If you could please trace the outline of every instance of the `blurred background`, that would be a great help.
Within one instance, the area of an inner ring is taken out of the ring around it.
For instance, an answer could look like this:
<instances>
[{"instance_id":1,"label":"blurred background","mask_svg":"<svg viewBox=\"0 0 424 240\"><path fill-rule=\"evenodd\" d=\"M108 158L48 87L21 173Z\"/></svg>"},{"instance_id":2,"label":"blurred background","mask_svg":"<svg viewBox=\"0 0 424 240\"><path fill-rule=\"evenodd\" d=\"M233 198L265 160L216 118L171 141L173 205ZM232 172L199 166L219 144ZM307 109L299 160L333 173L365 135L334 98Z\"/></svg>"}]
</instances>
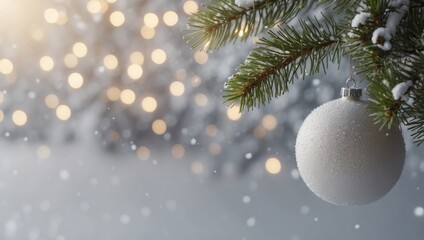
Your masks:
<instances>
[{"instance_id":1,"label":"blurred background","mask_svg":"<svg viewBox=\"0 0 424 240\"><path fill-rule=\"evenodd\" d=\"M257 38L225 47L213 54L192 50L184 40L187 18L201 6L201 2L189 0L0 0L0 198L0 239L45 240L99 239L106 240L173 239L177 240L254 239L280 240L321 239L424 239L424 164L422 147L413 146L406 130L407 158L403 173L397 185L382 199L369 205L358 207L337 207L320 200L309 191L299 176L294 155L296 134L302 122L312 109L337 97L348 75L346 62L339 68L333 65L326 75L317 75L296 81L288 94L273 101L265 107L241 114L237 106L228 109L222 102L221 92L227 79L244 59Z\"/></svg>"}]
</instances>

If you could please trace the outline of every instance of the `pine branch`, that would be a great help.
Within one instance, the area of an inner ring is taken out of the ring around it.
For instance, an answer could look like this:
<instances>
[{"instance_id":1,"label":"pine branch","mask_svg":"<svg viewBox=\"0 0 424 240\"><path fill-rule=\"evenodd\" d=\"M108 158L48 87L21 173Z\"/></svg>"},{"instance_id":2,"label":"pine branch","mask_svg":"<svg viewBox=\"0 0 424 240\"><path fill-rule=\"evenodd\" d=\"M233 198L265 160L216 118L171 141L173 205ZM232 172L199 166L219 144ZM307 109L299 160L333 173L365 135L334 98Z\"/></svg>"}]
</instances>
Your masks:
<instances>
[{"instance_id":1,"label":"pine branch","mask_svg":"<svg viewBox=\"0 0 424 240\"><path fill-rule=\"evenodd\" d=\"M258 47L253 50L247 58L246 62L237 69L237 73L230 77L224 91L224 96L225 101L232 105L239 103L241 111L246 108L249 109L268 103L272 98L277 97L285 93L288 89L288 84L293 82L294 78L298 77L300 72L302 76L316 74L321 68L325 71L328 66L328 60L339 62L342 54L341 41L340 37L343 31L338 30L336 22L332 18L324 16L323 21L300 21L301 32L299 32L293 27L284 28L280 26L277 32L269 31L270 39L262 38L258 43Z\"/></svg>"},{"instance_id":2,"label":"pine branch","mask_svg":"<svg viewBox=\"0 0 424 240\"><path fill-rule=\"evenodd\" d=\"M325 5L329 5L336 13L340 13L344 11L346 11L346 9L350 9L358 6L361 1L362 0L340 0L336 1L332 0L318 0L319 4Z\"/></svg>"},{"instance_id":3,"label":"pine branch","mask_svg":"<svg viewBox=\"0 0 424 240\"><path fill-rule=\"evenodd\" d=\"M295 17L298 13L306 4L309 0L266 0L255 2L253 6L246 8L237 7L233 0L223 0L219 1L214 1L195 13L188 19L188 29L191 33L185 36L185 39L192 44L192 49L201 46L201 49L206 51L216 49L228 43L238 41L236 40L244 41L251 36L256 35L260 32L273 26L278 23L283 23Z\"/></svg>"}]
</instances>

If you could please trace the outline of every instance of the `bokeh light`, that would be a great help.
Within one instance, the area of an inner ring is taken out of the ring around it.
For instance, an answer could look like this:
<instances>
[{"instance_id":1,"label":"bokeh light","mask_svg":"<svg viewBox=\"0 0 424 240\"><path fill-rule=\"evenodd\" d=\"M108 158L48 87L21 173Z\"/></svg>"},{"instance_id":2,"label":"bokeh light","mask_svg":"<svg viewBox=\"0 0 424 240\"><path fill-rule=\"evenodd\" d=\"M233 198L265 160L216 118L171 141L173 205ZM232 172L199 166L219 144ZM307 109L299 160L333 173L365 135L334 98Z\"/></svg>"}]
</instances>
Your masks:
<instances>
[{"instance_id":1,"label":"bokeh light","mask_svg":"<svg viewBox=\"0 0 424 240\"><path fill-rule=\"evenodd\" d=\"M227 109L227 116L230 120L237 121L242 117L242 113L240 111L240 107L236 105Z\"/></svg>"},{"instance_id":2,"label":"bokeh light","mask_svg":"<svg viewBox=\"0 0 424 240\"><path fill-rule=\"evenodd\" d=\"M121 90L117 87L112 87L108 88L108 89L106 93L107 97L110 101L119 101L121 97Z\"/></svg>"},{"instance_id":3,"label":"bokeh light","mask_svg":"<svg viewBox=\"0 0 424 240\"><path fill-rule=\"evenodd\" d=\"M143 20L145 25L150 28L154 28L158 25L159 21L159 20L158 16L154 13L150 13L152 12L145 14Z\"/></svg>"},{"instance_id":4,"label":"bokeh light","mask_svg":"<svg viewBox=\"0 0 424 240\"><path fill-rule=\"evenodd\" d=\"M147 26L142 26L140 30L140 33L143 38L147 40L152 39L154 38L155 34L155 29L153 28L151 28Z\"/></svg>"},{"instance_id":5,"label":"bokeh light","mask_svg":"<svg viewBox=\"0 0 424 240\"><path fill-rule=\"evenodd\" d=\"M7 75L13 72L14 68L14 66L12 62L8 59L5 58L0 60L0 73Z\"/></svg>"},{"instance_id":6,"label":"bokeh light","mask_svg":"<svg viewBox=\"0 0 424 240\"><path fill-rule=\"evenodd\" d=\"M45 103L47 107L51 109L55 109L59 104L59 98L54 94L50 94L45 97Z\"/></svg>"},{"instance_id":7,"label":"bokeh light","mask_svg":"<svg viewBox=\"0 0 424 240\"><path fill-rule=\"evenodd\" d=\"M110 22L114 27L118 27L123 25L124 24L126 19L124 14L123 13L119 11L115 11L110 14Z\"/></svg>"},{"instance_id":8,"label":"bokeh light","mask_svg":"<svg viewBox=\"0 0 424 240\"><path fill-rule=\"evenodd\" d=\"M78 64L78 58L73 54L66 54L64 58L64 62L65 66L71 69L76 67Z\"/></svg>"},{"instance_id":9,"label":"bokeh light","mask_svg":"<svg viewBox=\"0 0 424 240\"><path fill-rule=\"evenodd\" d=\"M149 159L151 152L150 154L150 149L148 147L144 146L139 146L141 147L138 147L136 152L137 156L139 159L144 161Z\"/></svg>"},{"instance_id":10,"label":"bokeh light","mask_svg":"<svg viewBox=\"0 0 424 240\"><path fill-rule=\"evenodd\" d=\"M77 89L81 88L84 82L83 76L79 73L73 72L75 73L71 73L68 77L68 83L71 88Z\"/></svg>"},{"instance_id":11,"label":"bokeh light","mask_svg":"<svg viewBox=\"0 0 424 240\"><path fill-rule=\"evenodd\" d=\"M103 59L103 63L105 67L109 70L113 70L117 68L118 66L118 59L115 55L110 54L106 55Z\"/></svg>"},{"instance_id":12,"label":"bokeh light","mask_svg":"<svg viewBox=\"0 0 424 240\"><path fill-rule=\"evenodd\" d=\"M137 51L135 51L130 54L130 62L133 64L143 65L144 61L144 56L141 52Z\"/></svg>"},{"instance_id":13,"label":"bokeh light","mask_svg":"<svg viewBox=\"0 0 424 240\"><path fill-rule=\"evenodd\" d=\"M63 121L65 121L69 119L71 117L72 113L71 109L66 105L59 105L56 109L56 114L57 118Z\"/></svg>"},{"instance_id":14,"label":"bokeh light","mask_svg":"<svg viewBox=\"0 0 424 240\"><path fill-rule=\"evenodd\" d=\"M167 125L165 121L161 119L156 119L158 120L153 121L152 125L152 129L155 134L160 135L164 134L165 133L167 129Z\"/></svg>"},{"instance_id":15,"label":"bokeh light","mask_svg":"<svg viewBox=\"0 0 424 240\"><path fill-rule=\"evenodd\" d=\"M197 2L190 0L189 1L185 1L183 7L184 12L189 15L190 15L197 12L198 10L198 6Z\"/></svg>"},{"instance_id":16,"label":"bokeh light","mask_svg":"<svg viewBox=\"0 0 424 240\"><path fill-rule=\"evenodd\" d=\"M76 57L81 58L85 57L87 55L88 49L86 45L82 42L78 42L74 44L72 50L73 48L73 53Z\"/></svg>"},{"instance_id":17,"label":"bokeh light","mask_svg":"<svg viewBox=\"0 0 424 240\"><path fill-rule=\"evenodd\" d=\"M161 49L156 49L152 52L151 57L153 62L160 65L161 64L162 64L166 61L167 57L165 51Z\"/></svg>"},{"instance_id":18,"label":"bokeh light","mask_svg":"<svg viewBox=\"0 0 424 240\"><path fill-rule=\"evenodd\" d=\"M27 115L24 111L20 110L15 110L12 115L12 121L18 126L22 126L26 124L28 119L27 116Z\"/></svg>"},{"instance_id":19,"label":"bokeh light","mask_svg":"<svg viewBox=\"0 0 424 240\"><path fill-rule=\"evenodd\" d=\"M276 174L280 173L281 169L281 164L280 160L274 157L267 159L265 163L265 167L267 171L271 174Z\"/></svg>"},{"instance_id":20,"label":"bokeh light","mask_svg":"<svg viewBox=\"0 0 424 240\"><path fill-rule=\"evenodd\" d=\"M147 112L154 112L156 110L157 106L157 102L155 98L149 96L144 98L141 103L142 109Z\"/></svg>"},{"instance_id":21,"label":"bokeh light","mask_svg":"<svg viewBox=\"0 0 424 240\"><path fill-rule=\"evenodd\" d=\"M195 52L194 56L194 60L199 64L205 64L208 60L208 54L206 52L202 51L199 51Z\"/></svg>"},{"instance_id":22,"label":"bokeh light","mask_svg":"<svg viewBox=\"0 0 424 240\"><path fill-rule=\"evenodd\" d=\"M170 84L170 93L175 96L181 96L183 95L185 91L185 87L183 83L179 81L175 81Z\"/></svg>"},{"instance_id":23,"label":"bokeh light","mask_svg":"<svg viewBox=\"0 0 424 240\"><path fill-rule=\"evenodd\" d=\"M47 23L57 23L57 22L59 19L59 13L56 9L52 8L49 8L44 11L44 18Z\"/></svg>"},{"instance_id":24,"label":"bokeh light","mask_svg":"<svg viewBox=\"0 0 424 240\"><path fill-rule=\"evenodd\" d=\"M268 114L269 115L265 115L262 119L262 124L265 129L270 130L270 131L275 129L277 126L278 122L275 116Z\"/></svg>"},{"instance_id":25,"label":"bokeh light","mask_svg":"<svg viewBox=\"0 0 424 240\"><path fill-rule=\"evenodd\" d=\"M141 66L137 64L131 64L127 69L127 73L130 78L134 80L140 79L143 73L143 70Z\"/></svg>"},{"instance_id":26,"label":"bokeh light","mask_svg":"<svg viewBox=\"0 0 424 240\"><path fill-rule=\"evenodd\" d=\"M176 12L172 11L168 11L164 13L163 18L164 23L168 26L173 26L177 24L178 20L178 16Z\"/></svg>"},{"instance_id":27,"label":"bokeh light","mask_svg":"<svg viewBox=\"0 0 424 240\"><path fill-rule=\"evenodd\" d=\"M52 70L54 66L54 62L53 58L52 58L49 56L45 56L41 57L41 58L39 62L40 66L40 68L45 71L50 71Z\"/></svg>"},{"instance_id":28,"label":"bokeh light","mask_svg":"<svg viewBox=\"0 0 424 240\"><path fill-rule=\"evenodd\" d=\"M121 92L120 97L121 101L125 104L129 105L135 102L136 96L134 91L130 89L125 89Z\"/></svg>"}]
</instances>

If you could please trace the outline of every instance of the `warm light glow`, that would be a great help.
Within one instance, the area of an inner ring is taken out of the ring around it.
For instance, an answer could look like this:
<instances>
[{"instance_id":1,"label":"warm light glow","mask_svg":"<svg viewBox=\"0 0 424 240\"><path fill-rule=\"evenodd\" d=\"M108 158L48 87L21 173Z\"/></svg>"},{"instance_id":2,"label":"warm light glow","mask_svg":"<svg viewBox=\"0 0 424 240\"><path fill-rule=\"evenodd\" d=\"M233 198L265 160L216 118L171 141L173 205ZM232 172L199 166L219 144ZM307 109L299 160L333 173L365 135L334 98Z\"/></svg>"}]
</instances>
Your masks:
<instances>
[{"instance_id":1,"label":"warm light glow","mask_svg":"<svg viewBox=\"0 0 424 240\"><path fill-rule=\"evenodd\" d=\"M68 83L71 88L77 89L82 87L84 80L81 74L77 73L71 73L68 78Z\"/></svg>"},{"instance_id":2,"label":"warm light glow","mask_svg":"<svg viewBox=\"0 0 424 240\"><path fill-rule=\"evenodd\" d=\"M126 104L130 105L130 104L134 103L134 102L136 98L135 92L129 89L126 89L122 91L120 95L120 98L123 103Z\"/></svg>"},{"instance_id":3,"label":"warm light glow","mask_svg":"<svg viewBox=\"0 0 424 240\"><path fill-rule=\"evenodd\" d=\"M182 159L184 157L185 153L185 149L183 145L179 144L176 144L172 146L171 151L172 154L174 158L178 159Z\"/></svg>"},{"instance_id":4,"label":"warm light glow","mask_svg":"<svg viewBox=\"0 0 424 240\"><path fill-rule=\"evenodd\" d=\"M158 25L159 21L159 20L156 14L152 13L149 13L145 14L143 19L144 21L144 23L147 27L154 28Z\"/></svg>"},{"instance_id":5,"label":"warm light glow","mask_svg":"<svg viewBox=\"0 0 424 240\"><path fill-rule=\"evenodd\" d=\"M183 9L186 14L190 15L196 12L197 12L198 8L198 6L197 2L190 0L188 1L186 1L183 6Z\"/></svg>"},{"instance_id":6,"label":"warm light glow","mask_svg":"<svg viewBox=\"0 0 424 240\"><path fill-rule=\"evenodd\" d=\"M130 58L130 62L133 64L143 65L144 61L144 56L141 52L137 51L135 51L131 53Z\"/></svg>"},{"instance_id":7,"label":"warm light glow","mask_svg":"<svg viewBox=\"0 0 424 240\"><path fill-rule=\"evenodd\" d=\"M27 115L24 111L20 110L17 110L13 112L12 117L12 121L18 126L22 126L26 124L27 122Z\"/></svg>"},{"instance_id":8,"label":"warm light glow","mask_svg":"<svg viewBox=\"0 0 424 240\"><path fill-rule=\"evenodd\" d=\"M117 68L118 64L118 60L116 56L111 54L104 56L103 62L104 66L109 70L113 70Z\"/></svg>"},{"instance_id":9,"label":"warm light glow","mask_svg":"<svg viewBox=\"0 0 424 240\"><path fill-rule=\"evenodd\" d=\"M32 29L31 30L31 38L36 41L41 41L44 37L44 33L42 29L38 28L34 28Z\"/></svg>"},{"instance_id":10,"label":"warm light glow","mask_svg":"<svg viewBox=\"0 0 424 240\"><path fill-rule=\"evenodd\" d=\"M37 156L40 160L44 160L49 159L51 155L51 151L49 147L45 145L42 145L37 148Z\"/></svg>"},{"instance_id":11,"label":"warm light glow","mask_svg":"<svg viewBox=\"0 0 424 240\"><path fill-rule=\"evenodd\" d=\"M157 102L155 98L151 97L146 97L142 100L141 105L143 110L147 112L154 112L156 110L157 106Z\"/></svg>"},{"instance_id":12,"label":"warm light glow","mask_svg":"<svg viewBox=\"0 0 424 240\"><path fill-rule=\"evenodd\" d=\"M56 108L59 104L59 98L54 94L50 94L45 97L45 103L47 107L52 109Z\"/></svg>"},{"instance_id":13,"label":"warm light glow","mask_svg":"<svg viewBox=\"0 0 424 240\"><path fill-rule=\"evenodd\" d=\"M61 105L56 108L56 115L59 119L64 121L68 120L71 116L71 109L66 105Z\"/></svg>"},{"instance_id":14,"label":"warm light glow","mask_svg":"<svg viewBox=\"0 0 424 240\"><path fill-rule=\"evenodd\" d=\"M66 66L66 67L71 68L75 68L78 64L78 58L73 54L67 54L64 58L64 62Z\"/></svg>"},{"instance_id":15,"label":"warm light glow","mask_svg":"<svg viewBox=\"0 0 424 240\"><path fill-rule=\"evenodd\" d=\"M217 135L218 131L218 129L216 125L212 124L211 124L207 126L205 130L207 135L210 137L213 137Z\"/></svg>"},{"instance_id":16,"label":"warm light glow","mask_svg":"<svg viewBox=\"0 0 424 240\"><path fill-rule=\"evenodd\" d=\"M87 3L86 7L88 11L89 12L93 14L95 14L100 13L102 9L102 5L100 1L98 0L89 0Z\"/></svg>"},{"instance_id":17,"label":"warm light glow","mask_svg":"<svg viewBox=\"0 0 424 240\"><path fill-rule=\"evenodd\" d=\"M56 23L60 25L65 25L68 21L68 17L66 12L64 11L59 11L59 17Z\"/></svg>"},{"instance_id":18,"label":"warm light glow","mask_svg":"<svg viewBox=\"0 0 424 240\"><path fill-rule=\"evenodd\" d=\"M201 93L197 93L199 94L196 94L195 99L196 104L200 106L206 106L208 102L208 98L205 94Z\"/></svg>"},{"instance_id":19,"label":"warm light glow","mask_svg":"<svg viewBox=\"0 0 424 240\"><path fill-rule=\"evenodd\" d=\"M198 161L194 161L193 163L192 161L191 167L191 171L195 174L199 175L203 173L204 169L204 166L202 162Z\"/></svg>"},{"instance_id":20,"label":"warm light glow","mask_svg":"<svg viewBox=\"0 0 424 240\"><path fill-rule=\"evenodd\" d=\"M14 68L13 63L8 59L5 58L0 60L0 73L7 75L13 72Z\"/></svg>"},{"instance_id":21,"label":"warm light glow","mask_svg":"<svg viewBox=\"0 0 424 240\"><path fill-rule=\"evenodd\" d=\"M56 23L58 21L59 17L59 13L56 9L52 8L49 8L44 11L44 17L46 22L51 23Z\"/></svg>"},{"instance_id":22,"label":"warm light glow","mask_svg":"<svg viewBox=\"0 0 424 240\"><path fill-rule=\"evenodd\" d=\"M278 174L281 170L281 165L280 161L276 158L270 158L266 160L265 165L266 170L271 174Z\"/></svg>"},{"instance_id":23,"label":"warm light glow","mask_svg":"<svg viewBox=\"0 0 424 240\"><path fill-rule=\"evenodd\" d=\"M135 80L139 79L142 75L143 74L143 70L141 66L137 64L131 64L127 69L127 73L130 78L134 80Z\"/></svg>"},{"instance_id":24,"label":"warm light glow","mask_svg":"<svg viewBox=\"0 0 424 240\"><path fill-rule=\"evenodd\" d=\"M175 81L170 84L170 91L172 95L177 96L181 96L183 95L185 91L185 87L183 83L179 81Z\"/></svg>"},{"instance_id":25,"label":"warm light glow","mask_svg":"<svg viewBox=\"0 0 424 240\"><path fill-rule=\"evenodd\" d=\"M240 111L240 107L237 105L227 109L227 117L231 120L236 121L240 119L242 115L242 113Z\"/></svg>"},{"instance_id":26,"label":"warm light glow","mask_svg":"<svg viewBox=\"0 0 424 240\"><path fill-rule=\"evenodd\" d=\"M146 26L142 26L140 30L140 33L143 38L147 40L154 38L155 34L155 30L156 29L152 28Z\"/></svg>"},{"instance_id":27,"label":"warm light glow","mask_svg":"<svg viewBox=\"0 0 424 240\"><path fill-rule=\"evenodd\" d=\"M195 51L194 57L195 61L199 64L205 64L208 60L208 54L206 52L202 51L197 51L196 53Z\"/></svg>"},{"instance_id":28,"label":"warm light glow","mask_svg":"<svg viewBox=\"0 0 424 240\"><path fill-rule=\"evenodd\" d=\"M178 20L178 16L176 12L172 11L168 11L164 13L163 18L164 23L169 26L173 26L177 24Z\"/></svg>"},{"instance_id":29,"label":"warm light glow","mask_svg":"<svg viewBox=\"0 0 424 240\"><path fill-rule=\"evenodd\" d=\"M160 135L164 134L166 132L167 128L166 122L165 121L161 119L159 119L155 120L152 124L152 129L155 134Z\"/></svg>"},{"instance_id":30,"label":"warm light glow","mask_svg":"<svg viewBox=\"0 0 424 240\"><path fill-rule=\"evenodd\" d=\"M54 60L49 56L44 56L40 59L39 63L42 70L47 71L51 71L53 69L54 65Z\"/></svg>"},{"instance_id":31,"label":"warm light glow","mask_svg":"<svg viewBox=\"0 0 424 240\"><path fill-rule=\"evenodd\" d=\"M80 42L78 42L73 45L73 52L76 57L82 58L86 56L88 51L87 47L84 43Z\"/></svg>"},{"instance_id":32,"label":"warm light glow","mask_svg":"<svg viewBox=\"0 0 424 240\"><path fill-rule=\"evenodd\" d=\"M153 62L157 64L163 64L166 60L167 57L165 51L161 49L156 49L152 52L151 57Z\"/></svg>"},{"instance_id":33,"label":"warm light glow","mask_svg":"<svg viewBox=\"0 0 424 240\"><path fill-rule=\"evenodd\" d=\"M263 127L268 130L274 130L277 126L278 122L275 116L271 115L267 115L263 117L262 122Z\"/></svg>"},{"instance_id":34,"label":"warm light glow","mask_svg":"<svg viewBox=\"0 0 424 240\"><path fill-rule=\"evenodd\" d=\"M267 132L267 130L262 126L257 126L253 131L253 133L255 137L255 138L260 139L264 138L266 136Z\"/></svg>"},{"instance_id":35,"label":"warm light glow","mask_svg":"<svg viewBox=\"0 0 424 240\"><path fill-rule=\"evenodd\" d=\"M138 146L137 153L136 151L137 155L137 156L139 159L144 161L149 159L150 155L150 151L149 148L148 148L144 146L140 146L139 148Z\"/></svg>"},{"instance_id":36,"label":"warm light glow","mask_svg":"<svg viewBox=\"0 0 424 240\"><path fill-rule=\"evenodd\" d=\"M222 149L220 144L216 143L211 143L208 148L209 152L213 155L219 155L221 153Z\"/></svg>"},{"instance_id":37,"label":"warm light glow","mask_svg":"<svg viewBox=\"0 0 424 240\"><path fill-rule=\"evenodd\" d=\"M125 20L125 16L122 12L118 11L114 11L116 12L111 13L110 17L110 21L113 26L118 27L124 24Z\"/></svg>"},{"instance_id":38,"label":"warm light glow","mask_svg":"<svg viewBox=\"0 0 424 240\"><path fill-rule=\"evenodd\" d=\"M110 101L116 101L120 100L121 96L121 92L119 88L115 87L110 87L107 91L106 93L107 97Z\"/></svg>"}]
</instances>

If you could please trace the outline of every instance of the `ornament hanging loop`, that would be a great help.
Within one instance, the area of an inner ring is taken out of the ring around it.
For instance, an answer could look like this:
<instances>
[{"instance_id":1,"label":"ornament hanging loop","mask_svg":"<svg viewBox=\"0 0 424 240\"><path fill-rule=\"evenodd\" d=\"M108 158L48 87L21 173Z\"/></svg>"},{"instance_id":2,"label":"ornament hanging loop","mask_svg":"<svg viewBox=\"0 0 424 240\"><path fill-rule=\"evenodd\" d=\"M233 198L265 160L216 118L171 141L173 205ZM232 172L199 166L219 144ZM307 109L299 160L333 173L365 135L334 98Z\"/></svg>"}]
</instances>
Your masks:
<instances>
[{"instance_id":1,"label":"ornament hanging loop","mask_svg":"<svg viewBox=\"0 0 424 240\"><path fill-rule=\"evenodd\" d=\"M341 89L341 94L342 98L348 98L354 100L360 100L360 99L362 95L362 89L357 87L356 86L356 81L351 77L346 80L346 87Z\"/></svg>"},{"instance_id":2,"label":"ornament hanging loop","mask_svg":"<svg viewBox=\"0 0 424 240\"><path fill-rule=\"evenodd\" d=\"M351 77L349 77L346 81L346 88L356 88L356 83L355 79L354 79Z\"/></svg>"}]
</instances>

